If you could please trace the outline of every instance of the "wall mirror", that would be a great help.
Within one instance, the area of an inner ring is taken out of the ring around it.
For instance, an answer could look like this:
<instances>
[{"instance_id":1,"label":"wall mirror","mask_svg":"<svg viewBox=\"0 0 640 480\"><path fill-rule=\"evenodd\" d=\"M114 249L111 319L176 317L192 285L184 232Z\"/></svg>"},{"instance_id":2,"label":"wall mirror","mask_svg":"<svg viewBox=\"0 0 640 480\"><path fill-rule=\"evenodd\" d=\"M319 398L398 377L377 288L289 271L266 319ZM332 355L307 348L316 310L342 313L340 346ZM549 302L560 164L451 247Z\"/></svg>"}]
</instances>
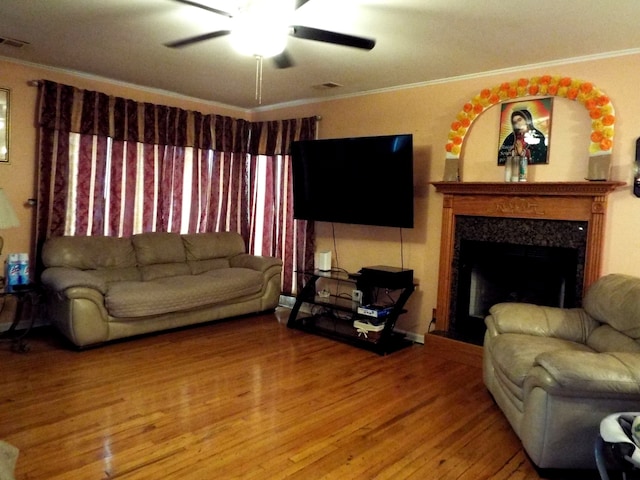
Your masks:
<instances>
[{"instance_id":1,"label":"wall mirror","mask_svg":"<svg viewBox=\"0 0 640 480\"><path fill-rule=\"evenodd\" d=\"M9 101L10 93L8 89L0 88L0 163L9 163L9 109L10 103Z\"/></svg>"}]
</instances>

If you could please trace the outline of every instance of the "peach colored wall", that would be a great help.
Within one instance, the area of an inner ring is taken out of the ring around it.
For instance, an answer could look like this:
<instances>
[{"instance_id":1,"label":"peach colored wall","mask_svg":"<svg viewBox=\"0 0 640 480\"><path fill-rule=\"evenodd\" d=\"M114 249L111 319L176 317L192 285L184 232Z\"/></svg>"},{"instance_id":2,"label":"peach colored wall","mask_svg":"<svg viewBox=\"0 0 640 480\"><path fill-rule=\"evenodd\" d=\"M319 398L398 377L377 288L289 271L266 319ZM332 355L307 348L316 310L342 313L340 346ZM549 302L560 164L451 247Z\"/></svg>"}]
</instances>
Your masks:
<instances>
[{"instance_id":1,"label":"peach colored wall","mask_svg":"<svg viewBox=\"0 0 640 480\"><path fill-rule=\"evenodd\" d=\"M20 204L34 195L36 144L34 119L36 89L25 84L29 79L46 78L113 94L207 112L225 114L259 121L321 114L319 136L323 138L408 132L414 135L415 228L402 231L405 267L413 269L420 286L408 303L409 312L398 323L399 328L419 334L426 333L436 302L442 200L429 183L443 179L445 147L450 124L462 106L482 89L519 78L546 74L568 76L590 81L603 90L611 98L616 110L616 134L614 143L612 177L630 185L610 195L603 273L616 272L640 274L640 243L636 233L640 210L640 200L631 194L632 168L636 138L640 135L640 90L636 87L640 70L640 54L622 56L490 75L277 109L248 112L136 89L85 78L0 61L0 86L12 88L11 165L0 165L0 183L16 206L23 226L2 232L6 240L5 253L28 250L31 238L32 211ZM576 102L558 98L554 102L549 164L530 167L530 181L581 181L587 173L588 142L590 123L586 110ZM353 272L366 265L400 265L400 233L398 229L334 224L339 266ZM503 170L496 165L499 108L492 107L476 120L466 138L463 159L463 181L503 181ZM318 250L334 250L332 224L318 223L316 227Z\"/></svg>"},{"instance_id":2,"label":"peach colored wall","mask_svg":"<svg viewBox=\"0 0 640 480\"><path fill-rule=\"evenodd\" d=\"M546 74L572 77L594 83L610 97L616 110L616 125L612 163L612 179L624 181L629 185L610 195L603 273L618 272L640 275L640 241L637 234L640 217L640 200L631 193L632 171L636 139L640 134L640 91L637 87L637 79L640 74L640 54L622 56L504 73L377 93L258 113L258 120L311 115L321 115L319 137L324 138L409 132L414 134L416 227L403 231L405 267L413 268L420 285L408 304L409 313L400 318L398 327L421 335L427 331L436 303L441 222L442 198L429 183L443 179L445 153L444 148L451 123L464 104L482 90L504 82ZM529 181L583 181L586 175L591 121L586 110L577 102L558 97L554 98L549 164L529 167ZM340 267L353 271L363 266L381 264L400 266L399 232L395 229L334 224ZM503 169L497 166L499 107L492 107L476 119L464 140L462 181L503 181ZM334 250L332 225L319 222L316 227L318 250Z\"/></svg>"}]
</instances>

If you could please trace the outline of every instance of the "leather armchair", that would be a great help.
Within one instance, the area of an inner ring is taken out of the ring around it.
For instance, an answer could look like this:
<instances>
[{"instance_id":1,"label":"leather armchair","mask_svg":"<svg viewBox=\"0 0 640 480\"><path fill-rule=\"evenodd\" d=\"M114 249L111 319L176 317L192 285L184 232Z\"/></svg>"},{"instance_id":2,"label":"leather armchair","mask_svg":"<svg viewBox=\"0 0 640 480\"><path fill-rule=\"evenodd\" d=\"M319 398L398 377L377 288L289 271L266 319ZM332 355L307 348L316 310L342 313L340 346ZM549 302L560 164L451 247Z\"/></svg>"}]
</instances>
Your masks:
<instances>
[{"instance_id":1,"label":"leather armchair","mask_svg":"<svg viewBox=\"0 0 640 480\"><path fill-rule=\"evenodd\" d=\"M531 460L540 468L595 468L594 443L598 435L601 420L611 413L637 410L640 400L640 278L618 274L603 276L590 287L583 300L583 308L565 309L517 303L504 303L493 306L485 322L487 327L483 350L483 374L485 384L520 439Z\"/></svg>"}]
</instances>

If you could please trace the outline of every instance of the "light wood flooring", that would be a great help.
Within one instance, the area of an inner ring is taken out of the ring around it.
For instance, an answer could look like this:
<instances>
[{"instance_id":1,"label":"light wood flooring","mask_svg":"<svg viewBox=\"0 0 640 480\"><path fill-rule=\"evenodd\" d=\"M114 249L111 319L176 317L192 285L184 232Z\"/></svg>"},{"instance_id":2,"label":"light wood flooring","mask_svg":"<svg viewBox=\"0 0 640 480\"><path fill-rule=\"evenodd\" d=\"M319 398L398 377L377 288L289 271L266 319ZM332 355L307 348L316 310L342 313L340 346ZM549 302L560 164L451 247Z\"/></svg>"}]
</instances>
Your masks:
<instances>
[{"instance_id":1,"label":"light wood flooring","mask_svg":"<svg viewBox=\"0 0 640 480\"><path fill-rule=\"evenodd\" d=\"M15 478L35 480L134 479L452 479L479 480L483 479L600 478L591 474L539 474L531 465L514 433L484 388L480 368L430 355L425 346L416 345L384 357L324 338L289 329L280 314L242 318L123 341L83 351L72 351L56 332L47 327L34 330L28 339L31 349L27 354L13 353L6 342L0 343L0 438L20 448Z\"/></svg>"}]
</instances>

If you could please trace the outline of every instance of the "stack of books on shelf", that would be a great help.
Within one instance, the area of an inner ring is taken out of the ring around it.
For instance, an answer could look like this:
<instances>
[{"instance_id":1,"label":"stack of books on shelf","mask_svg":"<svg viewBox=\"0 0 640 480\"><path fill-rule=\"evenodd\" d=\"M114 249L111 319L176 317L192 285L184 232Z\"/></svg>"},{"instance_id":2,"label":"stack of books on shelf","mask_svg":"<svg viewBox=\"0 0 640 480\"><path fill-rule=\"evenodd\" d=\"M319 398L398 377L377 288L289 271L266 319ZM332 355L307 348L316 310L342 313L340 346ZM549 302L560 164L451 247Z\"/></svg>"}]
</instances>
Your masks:
<instances>
[{"instance_id":1,"label":"stack of books on shelf","mask_svg":"<svg viewBox=\"0 0 640 480\"><path fill-rule=\"evenodd\" d=\"M370 305L359 306L356 313L375 319L380 319L382 322L391 312L394 306L388 305L368 304Z\"/></svg>"}]
</instances>

